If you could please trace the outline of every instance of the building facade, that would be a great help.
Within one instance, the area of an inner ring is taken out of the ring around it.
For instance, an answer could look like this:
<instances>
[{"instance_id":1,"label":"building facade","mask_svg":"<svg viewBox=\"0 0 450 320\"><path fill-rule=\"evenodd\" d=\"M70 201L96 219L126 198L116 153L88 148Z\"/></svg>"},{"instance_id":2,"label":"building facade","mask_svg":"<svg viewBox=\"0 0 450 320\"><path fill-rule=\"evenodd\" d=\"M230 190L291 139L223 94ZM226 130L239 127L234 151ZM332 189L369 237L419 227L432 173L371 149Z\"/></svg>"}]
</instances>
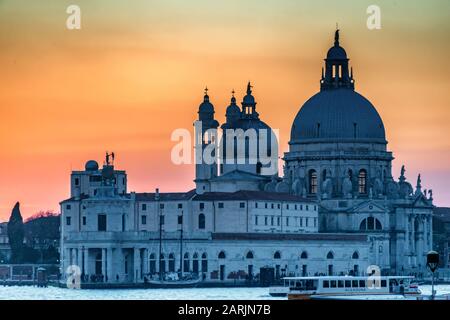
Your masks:
<instances>
[{"instance_id":1,"label":"building facade","mask_svg":"<svg viewBox=\"0 0 450 320\"><path fill-rule=\"evenodd\" d=\"M195 146L196 153L211 150L218 161L211 163L200 161L196 162L195 190L178 193L137 193L127 191L127 172L114 169L113 156L108 154L102 167L94 160L87 161L84 171L74 171L71 176L71 197L61 202L61 263L63 273L70 266L77 265L84 280L123 283L138 283L161 272L194 273L207 282L237 283L258 279L263 270L272 270L275 279L284 275L365 274L370 270L378 269L382 273L404 274L424 272L425 254L432 246L432 192L423 191L419 175L415 191L406 180L404 166L397 182L392 175L392 152L388 151L383 123L374 106L354 89L355 83L346 53L339 43L339 32L335 31L335 44L328 51L320 85L320 91L303 105L293 123L288 151L284 156L284 176L268 172L262 156L278 159L277 140L263 135L273 130L259 118L250 82L240 108L233 93L230 104L226 109L226 122L219 127L214 108L206 91L198 112L200 143ZM249 131L253 132L257 140L267 142L257 146L255 158L250 157ZM244 146L242 155L236 147L228 148L232 142ZM243 133L229 138L233 130ZM222 129L221 139L216 133Z\"/></svg>"}]
</instances>

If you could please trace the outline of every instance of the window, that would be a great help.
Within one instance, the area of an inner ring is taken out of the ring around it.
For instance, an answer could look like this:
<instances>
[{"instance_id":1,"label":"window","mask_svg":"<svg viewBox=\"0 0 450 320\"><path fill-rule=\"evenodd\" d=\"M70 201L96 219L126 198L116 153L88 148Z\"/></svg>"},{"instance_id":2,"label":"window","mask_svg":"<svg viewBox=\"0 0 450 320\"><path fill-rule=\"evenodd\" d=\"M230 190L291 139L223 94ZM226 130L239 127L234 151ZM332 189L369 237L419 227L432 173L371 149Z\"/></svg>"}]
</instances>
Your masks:
<instances>
[{"instance_id":1,"label":"window","mask_svg":"<svg viewBox=\"0 0 450 320\"><path fill-rule=\"evenodd\" d=\"M274 223L274 218L275 217L271 216L271 224L273 227Z\"/></svg>"},{"instance_id":2,"label":"window","mask_svg":"<svg viewBox=\"0 0 450 320\"><path fill-rule=\"evenodd\" d=\"M286 204L286 209L289 210L289 204Z\"/></svg>"},{"instance_id":3,"label":"window","mask_svg":"<svg viewBox=\"0 0 450 320\"><path fill-rule=\"evenodd\" d=\"M314 218L314 227L317 227L317 218Z\"/></svg>"},{"instance_id":4,"label":"window","mask_svg":"<svg viewBox=\"0 0 450 320\"><path fill-rule=\"evenodd\" d=\"M298 207L296 203L295 205L295 209L296 211Z\"/></svg>"},{"instance_id":5,"label":"window","mask_svg":"<svg viewBox=\"0 0 450 320\"><path fill-rule=\"evenodd\" d=\"M190 271L189 254L187 253L185 253L184 256L183 270L184 272L188 272Z\"/></svg>"},{"instance_id":6,"label":"window","mask_svg":"<svg viewBox=\"0 0 450 320\"><path fill-rule=\"evenodd\" d=\"M150 274L152 274L156 273L156 258L154 253L152 253L151 255L150 253L149 260L149 268Z\"/></svg>"},{"instance_id":7,"label":"window","mask_svg":"<svg viewBox=\"0 0 450 320\"><path fill-rule=\"evenodd\" d=\"M224 208L224 203L223 202L219 202L218 204L218 208Z\"/></svg>"},{"instance_id":8,"label":"window","mask_svg":"<svg viewBox=\"0 0 450 320\"><path fill-rule=\"evenodd\" d=\"M367 192L367 188L366 184L367 180L367 172L363 169L362 168L359 172L358 179L358 190L360 194L366 194Z\"/></svg>"},{"instance_id":9,"label":"window","mask_svg":"<svg viewBox=\"0 0 450 320\"><path fill-rule=\"evenodd\" d=\"M277 204L277 208L280 209L281 207L281 205L279 204Z\"/></svg>"},{"instance_id":10,"label":"window","mask_svg":"<svg viewBox=\"0 0 450 320\"><path fill-rule=\"evenodd\" d=\"M330 287L332 288L336 288L337 287L337 283L336 282L338 281L334 280L331 280L330 283Z\"/></svg>"},{"instance_id":11,"label":"window","mask_svg":"<svg viewBox=\"0 0 450 320\"><path fill-rule=\"evenodd\" d=\"M352 287L354 288L358 288L358 280L352 280Z\"/></svg>"},{"instance_id":12,"label":"window","mask_svg":"<svg viewBox=\"0 0 450 320\"><path fill-rule=\"evenodd\" d=\"M265 216L265 224L267 227L268 223L268 218L269 217Z\"/></svg>"},{"instance_id":13,"label":"window","mask_svg":"<svg viewBox=\"0 0 450 320\"><path fill-rule=\"evenodd\" d=\"M86 225L86 218L84 215L82 219L82 224L85 225Z\"/></svg>"},{"instance_id":14,"label":"window","mask_svg":"<svg viewBox=\"0 0 450 320\"><path fill-rule=\"evenodd\" d=\"M183 223L183 215L178 215L177 219L177 223L178 225L182 225Z\"/></svg>"},{"instance_id":15,"label":"window","mask_svg":"<svg viewBox=\"0 0 450 320\"><path fill-rule=\"evenodd\" d=\"M256 167L256 174L261 174L262 163L261 162L257 162Z\"/></svg>"},{"instance_id":16,"label":"window","mask_svg":"<svg viewBox=\"0 0 450 320\"><path fill-rule=\"evenodd\" d=\"M74 182L75 186L79 186L79 178L75 178Z\"/></svg>"},{"instance_id":17,"label":"window","mask_svg":"<svg viewBox=\"0 0 450 320\"><path fill-rule=\"evenodd\" d=\"M351 281L349 280L345 280L345 288L350 288L351 286Z\"/></svg>"},{"instance_id":18,"label":"window","mask_svg":"<svg viewBox=\"0 0 450 320\"><path fill-rule=\"evenodd\" d=\"M172 253L170 253L169 256L169 262L168 271L171 272L175 272L175 255Z\"/></svg>"},{"instance_id":19,"label":"window","mask_svg":"<svg viewBox=\"0 0 450 320\"><path fill-rule=\"evenodd\" d=\"M178 209L182 209L183 208L183 204L182 203L178 203Z\"/></svg>"},{"instance_id":20,"label":"window","mask_svg":"<svg viewBox=\"0 0 450 320\"><path fill-rule=\"evenodd\" d=\"M67 210L71 210L71 205L69 204L67 204L66 207Z\"/></svg>"},{"instance_id":21,"label":"window","mask_svg":"<svg viewBox=\"0 0 450 320\"><path fill-rule=\"evenodd\" d=\"M280 226L280 217L277 217L277 226Z\"/></svg>"},{"instance_id":22,"label":"window","mask_svg":"<svg viewBox=\"0 0 450 320\"><path fill-rule=\"evenodd\" d=\"M327 259L334 259L334 255L332 251L329 251L327 254Z\"/></svg>"},{"instance_id":23,"label":"window","mask_svg":"<svg viewBox=\"0 0 450 320\"><path fill-rule=\"evenodd\" d=\"M301 259L307 259L308 257L308 255L306 251L303 251L301 254Z\"/></svg>"},{"instance_id":24,"label":"window","mask_svg":"<svg viewBox=\"0 0 450 320\"><path fill-rule=\"evenodd\" d=\"M318 210L317 209L317 206L314 206L314 211Z\"/></svg>"},{"instance_id":25,"label":"window","mask_svg":"<svg viewBox=\"0 0 450 320\"><path fill-rule=\"evenodd\" d=\"M163 225L165 224L165 216L164 215L160 215L160 224Z\"/></svg>"},{"instance_id":26,"label":"window","mask_svg":"<svg viewBox=\"0 0 450 320\"><path fill-rule=\"evenodd\" d=\"M329 280L324 280L323 283L323 287L325 288L329 288L330 287L330 283Z\"/></svg>"},{"instance_id":27,"label":"window","mask_svg":"<svg viewBox=\"0 0 450 320\"><path fill-rule=\"evenodd\" d=\"M202 272L207 272L208 270L208 264L207 255L208 254L204 253L202 255L202 260L201 264Z\"/></svg>"},{"instance_id":28,"label":"window","mask_svg":"<svg viewBox=\"0 0 450 320\"><path fill-rule=\"evenodd\" d=\"M268 207L268 203L265 203L265 207L267 210Z\"/></svg>"},{"instance_id":29,"label":"window","mask_svg":"<svg viewBox=\"0 0 450 320\"><path fill-rule=\"evenodd\" d=\"M220 251L219 255L218 253L218 258L221 259L225 259L226 257L225 252L224 251Z\"/></svg>"},{"instance_id":30,"label":"window","mask_svg":"<svg viewBox=\"0 0 450 320\"><path fill-rule=\"evenodd\" d=\"M300 210L303 210L303 205L300 205Z\"/></svg>"},{"instance_id":31,"label":"window","mask_svg":"<svg viewBox=\"0 0 450 320\"><path fill-rule=\"evenodd\" d=\"M198 219L198 228L201 229L205 229L205 215L203 214L199 214Z\"/></svg>"},{"instance_id":32,"label":"window","mask_svg":"<svg viewBox=\"0 0 450 320\"><path fill-rule=\"evenodd\" d=\"M274 208L274 204L272 202L271 207L273 210Z\"/></svg>"},{"instance_id":33,"label":"window","mask_svg":"<svg viewBox=\"0 0 450 320\"><path fill-rule=\"evenodd\" d=\"M367 218L362 220L360 224L360 230L364 230L362 231L369 230L382 230L382 226L380 221L377 219L373 217L369 217Z\"/></svg>"},{"instance_id":34,"label":"window","mask_svg":"<svg viewBox=\"0 0 450 320\"><path fill-rule=\"evenodd\" d=\"M387 281L385 280L381 280L381 287L386 287L387 285Z\"/></svg>"},{"instance_id":35,"label":"window","mask_svg":"<svg viewBox=\"0 0 450 320\"><path fill-rule=\"evenodd\" d=\"M357 251L355 251L352 255L352 259L359 259L359 255Z\"/></svg>"},{"instance_id":36,"label":"window","mask_svg":"<svg viewBox=\"0 0 450 320\"><path fill-rule=\"evenodd\" d=\"M310 170L309 173L309 193L312 194L316 194L317 192L317 174L315 170Z\"/></svg>"},{"instance_id":37,"label":"window","mask_svg":"<svg viewBox=\"0 0 450 320\"><path fill-rule=\"evenodd\" d=\"M308 227L309 225L309 219L307 216L305 219L305 227Z\"/></svg>"},{"instance_id":38,"label":"window","mask_svg":"<svg viewBox=\"0 0 450 320\"><path fill-rule=\"evenodd\" d=\"M258 225L258 216L255 216L255 225Z\"/></svg>"},{"instance_id":39,"label":"window","mask_svg":"<svg viewBox=\"0 0 450 320\"><path fill-rule=\"evenodd\" d=\"M142 215L141 218L141 223L142 225L146 225L147 221L147 216L146 215Z\"/></svg>"},{"instance_id":40,"label":"window","mask_svg":"<svg viewBox=\"0 0 450 320\"><path fill-rule=\"evenodd\" d=\"M125 216L126 215L122 214L122 231L125 231Z\"/></svg>"},{"instance_id":41,"label":"window","mask_svg":"<svg viewBox=\"0 0 450 320\"><path fill-rule=\"evenodd\" d=\"M253 253L254 252L250 251L246 254L246 258L249 259L253 259L254 257Z\"/></svg>"},{"instance_id":42,"label":"window","mask_svg":"<svg viewBox=\"0 0 450 320\"><path fill-rule=\"evenodd\" d=\"M107 226L106 215L104 214L99 214L98 217L98 231L106 231L106 224Z\"/></svg>"},{"instance_id":43,"label":"window","mask_svg":"<svg viewBox=\"0 0 450 320\"><path fill-rule=\"evenodd\" d=\"M303 219L304 218L300 217L300 227L303 227Z\"/></svg>"},{"instance_id":44,"label":"window","mask_svg":"<svg viewBox=\"0 0 450 320\"><path fill-rule=\"evenodd\" d=\"M66 217L66 225L69 226L71 225L71 217Z\"/></svg>"},{"instance_id":45,"label":"window","mask_svg":"<svg viewBox=\"0 0 450 320\"><path fill-rule=\"evenodd\" d=\"M255 208L258 208L258 204L259 203L255 202Z\"/></svg>"},{"instance_id":46,"label":"window","mask_svg":"<svg viewBox=\"0 0 450 320\"><path fill-rule=\"evenodd\" d=\"M366 281L364 280L359 280L359 287L364 288L366 284Z\"/></svg>"},{"instance_id":47,"label":"window","mask_svg":"<svg viewBox=\"0 0 450 320\"><path fill-rule=\"evenodd\" d=\"M142 211L146 211L147 209L147 204L142 204Z\"/></svg>"},{"instance_id":48,"label":"window","mask_svg":"<svg viewBox=\"0 0 450 320\"><path fill-rule=\"evenodd\" d=\"M202 210L204 209L204 203L201 202L199 205L199 209Z\"/></svg>"},{"instance_id":49,"label":"window","mask_svg":"<svg viewBox=\"0 0 450 320\"><path fill-rule=\"evenodd\" d=\"M245 202L240 202L240 206L239 204L240 208L245 208Z\"/></svg>"},{"instance_id":50,"label":"window","mask_svg":"<svg viewBox=\"0 0 450 320\"><path fill-rule=\"evenodd\" d=\"M286 217L286 226L289 226L289 217Z\"/></svg>"},{"instance_id":51,"label":"window","mask_svg":"<svg viewBox=\"0 0 450 320\"><path fill-rule=\"evenodd\" d=\"M281 259L281 253L278 251L276 251L274 255L274 259Z\"/></svg>"},{"instance_id":52,"label":"window","mask_svg":"<svg viewBox=\"0 0 450 320\"><path fill-rule=\"evenodd\" d=\"M306 205L306 211L310 210L309 209L309 207L310 206Z\"/></svg>"},{"instance_id":53,"label":"window","mask_svg":"<svg viewBox=\"0 0 450 320\"><path fill-rule=\"evenodd\" d=\"M164 209L164 203L160 203L160 209Z\"/></svg>"}]
</instances>

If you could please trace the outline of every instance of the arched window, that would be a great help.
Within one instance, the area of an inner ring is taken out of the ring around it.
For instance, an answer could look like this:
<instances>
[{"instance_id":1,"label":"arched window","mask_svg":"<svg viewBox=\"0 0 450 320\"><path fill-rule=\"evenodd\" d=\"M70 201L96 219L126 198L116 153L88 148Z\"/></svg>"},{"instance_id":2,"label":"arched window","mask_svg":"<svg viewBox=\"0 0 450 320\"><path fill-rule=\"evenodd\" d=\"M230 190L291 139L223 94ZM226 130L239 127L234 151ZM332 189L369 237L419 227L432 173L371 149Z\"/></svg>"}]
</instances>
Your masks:
<instances>
[{"instance_id":1,"label":"arched window","mask_svg":"<svg viewBox=\"0 0 450 320\"><path fill-rule=\"evenodd\" d=\"M226 257L226 256L224 251L220 251L219 255L218 256L219 259L225 259Z\"/></svg>"},{"instance_id":2,"label":"arched window","mask_svg":"<svg viewBox=\"0 0 450 320\"><path fill-rule=\"evenodd\" d=\"M253 259L254 257L253 253L254 252L250 251L246 254L246 258L249 259Z\"/></svg>"},{"instance_id":3,"label":"arched window","mask_svg":"<svg viewBox=\"0 0 450 320\"><path fill-rule=\"evenodd\" d=\"M278 251L276 251L274 255L274 259L281 259L281 253Z\"/></svg>"},{"instance_id":4,"label":"arched window","mask_svg":"<svg viewBox=\"0 0 450 320\"><path fill-rule=\"evenodd\" d=\"M364 231L371 230L382 230L382 226L381 222L377 219L373 217L369 217L364 219L363 219L360 224L360 230Z\"/></svg>"},{"instance_id":5,"label":"arched window","mask_svg":"<svg viewBox=\"0 0 450 320\"><path fill-rule=\"evenodd\" d=\"M150 274L152 274L156 273L156 255L153 253L151 253L149 257L149 270Z\"/></svg>"},{"instance_id":6,"label":"arched window","mask_svg":"<svg viewBox=\"0 0 450 320\"><path fill-rule=\"evenodd\" d=\"M198 274L199 272L199 265L198 254L196 253L194 253L193 258L193 273Z\"/></svg>"},{"instance_id":7,"label":"arched window","mask_svg":"<svg viewBox=\"0 0 450 320\"><path fill-rule=\"evenodd\" d=\"M185 253L184 255L183 272L188 272L190 271L189 254L190 253Z\"/></svg>"},{"instance_id":8,"label":"arched window","mask_svg":"<svg viewBox=\"0 0 450 320\"><path fill-rule=\"evenodd\" d=\"M315 170L310 170L309 173L309 193L312 194L316 194L317 192L317 174Z\"/></svg>"},{"instance_id":9,"label":"arched window","mask_svg":"<svg viewBox=\"0 0 450 320\"><path fill-rule=\"evenodd\" d=\"M303 259L307 259L308 257L308 255L306 251L303 251L301 254L300 258Z\"/></svg>"},{"instance_id":10,"label":"arched window","mask_svg":"<svg viewBox=\"0 0 450 320\"><path fill-rule=\"evenodd\" d=\"M167 272L166 271L166 265L165 258L164 254L161 254L160 257L160 269L159 269L161 273Z\"/></svg>"},{"instance_id":11,"label":"arched window","mask_svg":"<svg viewBox=\"0 0 450 320\"><path fill-rule=\"evenodd\" d=\"M175 272L175 256L172 252L170 255L169 253L169 272Z\"/></svg>"},{"instance_id":12,"label":"arched window","mask_svg":"<svg viewBox=\"0 0 450 320\"><path fill-rule=\"evenodd\" d=\"M200 215L199 213L198 220L198 228L201 229L205 229L205 216L202 212Z\"/></svg>"},{"instance_id":13,"label":"arched window","mask_svg":"<svg viewBox=\"0 0 450 320\"><path fill-rule=\"evenodd\" d=\"M352 255L352 259L359 259L359 255L357 251L355 251Z\"/></svg>"},{"instance_id":14,"label":"arched window","mask_svg":"<svg viewBox=\"0 0 450 320\"><path fill-rule=\"evenodd\" d=\"M334 255L332 251L329 251L327 254L327 259L334 259Z\"/></svg>"},{"instance_id":15,"label":"arched window","mask_svg":"<svg viewBox=\"0 0 450 320\"><path fill-rule=\"evenodd\" d=\"M359 171L358 180L358 190L360 194L366 194L367 192L367 174L366 170L362 169Z\"/></svg>"},{"instance_id":16,"label":"arched window","mask_svg":"<svg viewBox=\"0 0 450 320\"><path fill-rule=\"evenodd\" d=\"M201 264L202 268L202 272L207 272L208 270L208 264L207 255L208 254L204 253L202 255L202 262Z\"/></svg>"}]
</instances>

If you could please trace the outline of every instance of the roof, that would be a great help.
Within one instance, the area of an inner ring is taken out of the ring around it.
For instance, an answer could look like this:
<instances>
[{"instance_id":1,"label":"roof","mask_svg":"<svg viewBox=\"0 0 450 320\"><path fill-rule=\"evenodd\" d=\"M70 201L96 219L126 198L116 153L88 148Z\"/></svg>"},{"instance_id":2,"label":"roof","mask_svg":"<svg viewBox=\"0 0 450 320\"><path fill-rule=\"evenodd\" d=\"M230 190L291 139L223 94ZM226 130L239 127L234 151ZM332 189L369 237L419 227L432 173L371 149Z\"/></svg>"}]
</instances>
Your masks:
<instances>
[{"instance_id":1,"label":"roof","mask_svg":"<svg viewBox=\"0 0 450 320\"><path fill-rule=\"evenodd\" d=\"M308 241L312 240L327 241L367 241L367 235L361 234L348 234L344 233L340 234L324 233L307 233L291 234L269 233L212 233L212 240L264 240L273 241L280 240L284 241L289 240L301 240Z\"/></svg>"},{"instance_id":2,"label":"roof","mask_svg":"<svg viewBox=\"0 0 450 320\"><path fill-rule=\"evenodd\" d=\"M198 194L194 196L193 201L223 201L230 200L228 201L239 200L255 200L278 201L284 201L301 202L316 203L313 200L294 195L283 193L260 191L241 190L234 192L207 192L202 194Z\"/></svg>"},{"instance_id":3,"label":"roof","mask_svg":"<svg viewBox=\"0 0 450 320\"><path fill-rule=\"evenodd\" d=\"M240 180L266 180L269 178L268 177L255 174L244 171L238 170L233 170L233 171L225 173L225 174L212 178L211 181L218 181L229 180L233 181Z\"/></svg>"},{"instance_id":4,"label":"roof","mask_svg":"<svg viewBox=\"0 0 450 320\"><path fill-rule=\"evenodd\" d=\"M436 218L444 222L450 222L450 207L434 207L433 210L434 218Z\"/></svg>"},{"instance_id":5,"label":"roof","mask_svg":"<svg viewBox=\"0 0 450 320\"><path fill-rule=\"evenodd\" d=\"M381 118L374 106L364 97L353 90L345 88L330 90L323 90L313 96L303 104L293 123L291 130L291 138L290 143L316 142L337 142L354 141L386 143L384 126Z\"/></svg>"},{"instance_id":6,"label":"roof","mask_svg":"<svg viewBox=\"0 0 450 320\"><path fill-rule=\"evenodd\" d=\"M159 201L183 201L191 199L195 194L195 189L193 189L187 192L179 192L163 193L159 193L160 198ZM136 200L139 201L156 201L155 198L155 193L136 193Z\"/></svg>"}]
</instances>

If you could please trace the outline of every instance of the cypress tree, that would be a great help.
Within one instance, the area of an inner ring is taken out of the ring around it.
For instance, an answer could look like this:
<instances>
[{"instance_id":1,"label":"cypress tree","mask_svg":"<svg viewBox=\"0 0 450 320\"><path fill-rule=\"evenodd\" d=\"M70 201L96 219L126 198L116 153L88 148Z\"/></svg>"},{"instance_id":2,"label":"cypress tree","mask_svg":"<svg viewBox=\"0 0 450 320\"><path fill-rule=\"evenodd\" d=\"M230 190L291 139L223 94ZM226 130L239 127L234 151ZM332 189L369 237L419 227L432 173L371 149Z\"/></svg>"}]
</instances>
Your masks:
<instances>
[{"instance_id":1,"label":"cypress tree","mask_svg":"<svg viewBox=\"0 0 450 320\"><path fill-rule=\"evenodd\" d=\"M23 252L24 244L23 246L24 236L24 228L23 219L21 215L19 206L21 205L17 202L14 207L11 214L8 224L8 235L10 246L12 251L11 260L12 263L21 263L22 261Z\"/></svg>"}]
</instances>

